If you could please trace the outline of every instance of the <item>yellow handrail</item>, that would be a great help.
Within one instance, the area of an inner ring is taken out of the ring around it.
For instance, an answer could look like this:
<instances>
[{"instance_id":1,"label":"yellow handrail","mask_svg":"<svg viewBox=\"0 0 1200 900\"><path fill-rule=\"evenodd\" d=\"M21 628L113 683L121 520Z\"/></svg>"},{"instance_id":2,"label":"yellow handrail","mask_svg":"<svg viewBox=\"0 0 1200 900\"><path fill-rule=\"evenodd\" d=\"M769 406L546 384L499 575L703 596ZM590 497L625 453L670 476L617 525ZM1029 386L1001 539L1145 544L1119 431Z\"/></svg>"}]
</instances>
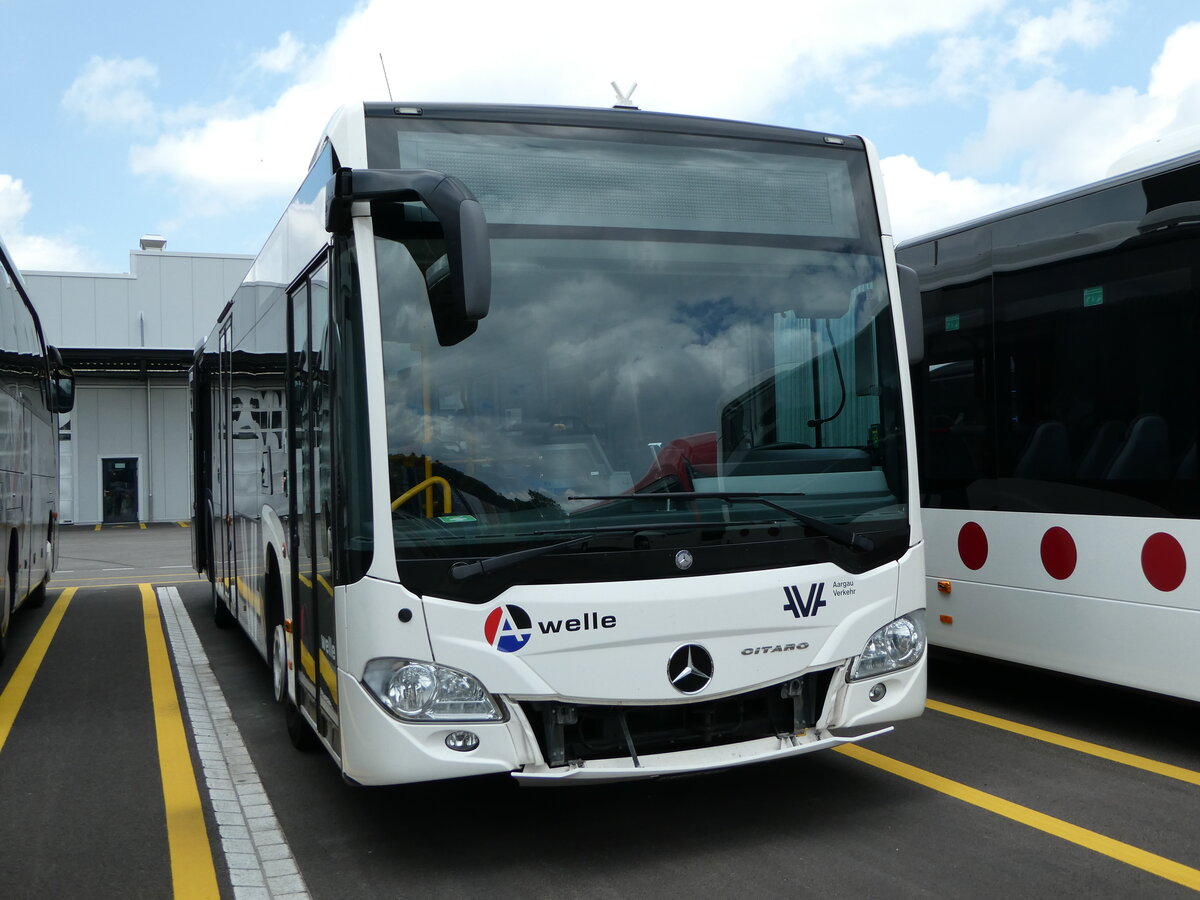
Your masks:
<instances>
[{"instance_id":1,"label":"yellow handrail","mask_svg":"<svg viewBox=\"0 0 1200 900\"><path fill-rule=\"evenodd\" d=\"M393 511L422 491L429 489L435 484L441 484L443 492L443 515L449 515L451 511L451 487L446 479L440 476L430 476L405 492L392 502L391 507Z\"/></svg>"}]
</instances>

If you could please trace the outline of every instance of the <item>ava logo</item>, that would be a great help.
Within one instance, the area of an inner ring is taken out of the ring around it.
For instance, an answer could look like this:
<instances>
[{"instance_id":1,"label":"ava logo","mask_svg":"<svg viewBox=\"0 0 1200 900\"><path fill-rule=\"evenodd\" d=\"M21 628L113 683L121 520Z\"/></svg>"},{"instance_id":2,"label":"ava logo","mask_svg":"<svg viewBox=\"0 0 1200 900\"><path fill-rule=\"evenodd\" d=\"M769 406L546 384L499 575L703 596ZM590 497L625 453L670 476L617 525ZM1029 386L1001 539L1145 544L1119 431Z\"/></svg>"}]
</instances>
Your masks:
<instances>
[{"instance_id":1,"label":"ava logo","mask_svg":"<svg viewBox=\"0 0 1200 900\"><path fill-rule=\"evenodd\" d=\"M532 623L528 614L518 606L507 604L498 607L490 612L485 622L484 631L485 638L489 645L502 652L511 653L521 650L528 642L532 635Z\"/></svg>"},{"instance_id":2,"label":"ava logo","mask_svg":"<svg viewBox=\"0 0 1200 900\"><path fill-rule=\"evenodd\" d=\"M819 608L826 606L826 602L822 597L825 586L823 582L810 585L806 600L799 586L785 586L784 590L788 600L783 609L792 613L797 618L815 616Z\"/></svg>"}]
</instances>

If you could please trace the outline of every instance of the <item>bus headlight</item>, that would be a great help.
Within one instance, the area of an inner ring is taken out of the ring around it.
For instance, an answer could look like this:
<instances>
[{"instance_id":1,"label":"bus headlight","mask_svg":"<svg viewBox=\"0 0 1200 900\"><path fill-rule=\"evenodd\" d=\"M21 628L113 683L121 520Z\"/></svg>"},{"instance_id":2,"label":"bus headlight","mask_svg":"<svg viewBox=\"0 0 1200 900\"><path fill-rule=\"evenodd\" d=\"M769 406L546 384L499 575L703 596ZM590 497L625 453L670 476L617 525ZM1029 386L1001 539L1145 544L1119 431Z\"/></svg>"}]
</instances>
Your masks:
<instances>
[{"instance_id":1,"label":"bus headlight","mask_svg":"<svg viewBox=\"0 0 1200 900\"><path fill-rule=\"evenodd\" d=\"M895 620L879 629L870 637L848 676L848 680L855 681L878 677L885 674L912 666L920 660L925 648L924 610L919 610Z\"/></svg>"},{"instance_id":2,"label":"bus headlight","mask_svg":"<svg viewBox=\"0 0 1200 900\"><path fill-rule=\"evenodd\" d=\"M380 704L397 718L421 722L450 721L498 721L504 718L502 707L473 675L435 663L388 658L378 658L367 662L362 681Z\"/></svg>"}]
</instances>

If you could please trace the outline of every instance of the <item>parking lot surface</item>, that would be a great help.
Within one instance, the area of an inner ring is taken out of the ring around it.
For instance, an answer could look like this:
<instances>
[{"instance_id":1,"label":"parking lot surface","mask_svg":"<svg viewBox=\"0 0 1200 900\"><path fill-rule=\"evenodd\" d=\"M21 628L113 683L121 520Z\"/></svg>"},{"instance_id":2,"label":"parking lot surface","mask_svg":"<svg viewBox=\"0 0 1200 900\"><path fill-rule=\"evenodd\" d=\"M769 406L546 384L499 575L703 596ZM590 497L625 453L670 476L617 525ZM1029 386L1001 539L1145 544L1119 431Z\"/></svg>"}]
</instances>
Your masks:
<instances>
[{"instance_id":1,"label":"parking lot surface","mask_svg":"<svg viewBox=\"0 0 1200 900\"><path fill-rule=\"evenodd\" d=\"M559 789L521 789L506 777L378 789L349 787L323 752L303 754L290 747L265 662L237 630L219 631L211 620L209 586L190 570L188 530L180 525L64 530L59 568L43 608L16 613L0 681L0 887L3 897L426 897L784 896L883 897L1183 897L1200 890L1200 706L959 655L934 653L927 714L871 742L769 765L660 782Z\"/></svg>"}]
</instances>

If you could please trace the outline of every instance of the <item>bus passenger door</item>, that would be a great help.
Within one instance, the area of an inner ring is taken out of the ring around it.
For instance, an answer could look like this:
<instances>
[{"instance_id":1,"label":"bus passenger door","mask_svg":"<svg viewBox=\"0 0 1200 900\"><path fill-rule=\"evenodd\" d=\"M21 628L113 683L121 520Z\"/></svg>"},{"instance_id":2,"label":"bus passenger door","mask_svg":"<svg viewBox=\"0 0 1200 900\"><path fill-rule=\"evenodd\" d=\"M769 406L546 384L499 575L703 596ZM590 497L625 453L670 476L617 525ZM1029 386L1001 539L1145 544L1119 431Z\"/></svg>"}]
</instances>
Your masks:
<instances>
[{"instance_id":1,"label":"bus passenger door","mask_svg":"<svg viewBox=\"0 0 1200 900\"><path fill-rule=\"evenodd\" d=\"M336 659L332 588L325 531L326 512L318 494L318 484L328 473L327 444L322 436L327 430L327 389L322 368L328 355L322 351L328 316L327 267L323 265L293 288L289 295L290 321L288 384L288 418L290 433L289 480L291 487L289 502L289 546L291 550L294 637L299 668L297 678L299 704L314 722L318 733L338 751Z\"/></svg>"},{"instance_id":2,"label":"bus passenger door","mask_svg":"<svg viewBox=\"0 0 1200 900\"><path fill-rule=\"evenodd\" d=\"M337 748L338 708L337 655L331 549L331 529L333 525L331 439L331 370L329 265L324 264L312 273L309 283L310 309L310 368L309 393L311 417L312 489L313 498L311 555L313 570L313 589L318 641L318 670L323 714L330 728L327 738Z\"/></svg>"},{"instance_id":3,"label":"bus passenger door","mask_svg":"<svg viewBox=\"0 0 1200 900\"><path fill-rule=\"evenodd\" d=\"M216 418L219 435L217 445L220 449L215 452L218 484L215 498L214 531L217 537L217 551L214 556L218 569L217 580L225 586L229 607L235 617L239 611L235 579L236 550L235 543L236 530L233 523L234 502L233 449L231 429L233 414L232 363L232 319L225 322L219 334L218 412Z\"/></svg>"}]
</instances>

